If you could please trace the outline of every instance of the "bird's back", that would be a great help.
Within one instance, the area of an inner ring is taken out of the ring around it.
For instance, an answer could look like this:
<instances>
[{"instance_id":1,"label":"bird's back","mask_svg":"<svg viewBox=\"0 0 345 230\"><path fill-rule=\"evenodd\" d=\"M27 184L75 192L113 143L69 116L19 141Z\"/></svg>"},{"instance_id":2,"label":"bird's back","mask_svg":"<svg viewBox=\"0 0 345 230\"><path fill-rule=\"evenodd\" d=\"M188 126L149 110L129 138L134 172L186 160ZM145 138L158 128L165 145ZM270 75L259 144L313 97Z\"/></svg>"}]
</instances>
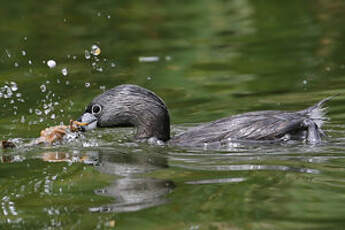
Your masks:
<instances>
[{"instance_id":1,"label":"bird's back","mask_svg":"<svg viewBox=\"0 0 345 230\"><path fill-rule=\"evenodd\" d=\"M304 110L295 112L273 111L264 111L252 112L231 116L201 125L190 129L174 137L169 143L184 146L195 146L202 145L206 143L223 142L232 142L237 140L260 141L278 141L285 137L300 139L306 139L308 134L309 122L313 124L315 129L313 132L318 132L314 135L321 136L322 132L321 128L323 121L325 118L322 106L330 98L328 98L321 101L315 105Z\"/></svg>"}]
</instances>

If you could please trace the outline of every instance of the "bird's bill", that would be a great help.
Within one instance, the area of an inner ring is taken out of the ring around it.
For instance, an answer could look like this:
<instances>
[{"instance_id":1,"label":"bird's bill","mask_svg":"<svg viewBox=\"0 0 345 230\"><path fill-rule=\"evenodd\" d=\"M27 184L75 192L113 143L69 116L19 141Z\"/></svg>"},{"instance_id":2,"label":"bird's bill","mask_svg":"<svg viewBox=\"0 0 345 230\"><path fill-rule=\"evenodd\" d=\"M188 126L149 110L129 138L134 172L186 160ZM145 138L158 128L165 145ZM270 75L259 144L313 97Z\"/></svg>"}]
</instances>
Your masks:
<instances>
[{"instance_id":1,"label":"bird's bill","mask_svg":"<svg viewBox=\"0 0 345 230\"><path fill-rule=\"evenodd\" d=\"M96 117L92 114L88 113L84 113L78 120L76 124L84 131L95 129L97 126L97 121L98 121Z\"/></svg>"}]
</instances>

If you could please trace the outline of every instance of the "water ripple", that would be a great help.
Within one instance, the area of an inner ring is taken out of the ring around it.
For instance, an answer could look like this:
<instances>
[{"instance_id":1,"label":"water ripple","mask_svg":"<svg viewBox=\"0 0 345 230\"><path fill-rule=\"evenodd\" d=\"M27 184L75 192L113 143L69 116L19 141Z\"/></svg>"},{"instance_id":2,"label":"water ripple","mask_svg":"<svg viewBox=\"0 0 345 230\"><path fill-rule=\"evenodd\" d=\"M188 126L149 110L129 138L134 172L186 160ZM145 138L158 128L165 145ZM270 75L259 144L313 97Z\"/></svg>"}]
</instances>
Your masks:
<instances>
[{"instance_id":1,"label":"water ripple","mask_svg":"<svg viewBox=\"0 0 345 230\"><path fill-rule=\"evenodd\" d=\"M287 166L279 165L256 165L252 164L234 165L226 165L204 166L190 166L178 164L173 164L170 166L194 170L198 170L217 171L249 171L264 170L285 171L299 172L303 173L316 174L320 174L320 170L307 168L300 168Z\"/></svg>"}]
</instances>

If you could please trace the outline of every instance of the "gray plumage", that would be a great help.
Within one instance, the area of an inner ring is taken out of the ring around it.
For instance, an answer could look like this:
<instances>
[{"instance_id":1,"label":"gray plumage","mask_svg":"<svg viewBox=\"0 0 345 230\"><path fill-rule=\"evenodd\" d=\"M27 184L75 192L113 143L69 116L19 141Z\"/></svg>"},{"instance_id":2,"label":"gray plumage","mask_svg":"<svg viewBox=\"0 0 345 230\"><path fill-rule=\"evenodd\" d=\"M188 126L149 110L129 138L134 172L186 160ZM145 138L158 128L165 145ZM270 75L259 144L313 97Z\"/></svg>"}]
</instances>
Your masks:
<instances>
[{"instance_id":1,"label":"gray plumage","mask_svg":"<svg viewBox=\"0 0 345 230\"><path fill-rule=\"evenodd\" d=\"M97 125L101 127L128 126L133 126L137 127L137 131L136 138L142 139L145 138L155 137L162 141L166 141L170 139L170 122L167 108L162 99L152 92L141 87L133 85L120 85L120 86L113 88L94 98L85 111L87 113L92 113L92 106L96 104L101 105L102 109L101 113L94 116L97 118Z\"/></svg>"},{"instance_id":2,"label":"gray plumage","mask_svg":"<svg viewBox=\"0 0 345 230\"><path fill-rule=\"evenodd\" d=\"M267 111L251 112L228 117L194 127L170 139L170 127L169 114L167 108L162 99L152 92L136 85L121 85L107 91L93 99L87 108L85 113L93 114L93 105L101 105L101 110L98 114L94 114L97 120L97 127L131 126L135 126L137 130L136 138L141 140L146 139L155 138L173 145L192 146L202 145L206 143L242 141L264 141L273 142L293 139L300 140L305 140L311 144L320 143L323 135L321 128L325 117L322 105L331 98L327 98L314 105L304 110L295 112L275 111ZM81 119L83 122L83 115Z\"/></svg>"}]
</instances>

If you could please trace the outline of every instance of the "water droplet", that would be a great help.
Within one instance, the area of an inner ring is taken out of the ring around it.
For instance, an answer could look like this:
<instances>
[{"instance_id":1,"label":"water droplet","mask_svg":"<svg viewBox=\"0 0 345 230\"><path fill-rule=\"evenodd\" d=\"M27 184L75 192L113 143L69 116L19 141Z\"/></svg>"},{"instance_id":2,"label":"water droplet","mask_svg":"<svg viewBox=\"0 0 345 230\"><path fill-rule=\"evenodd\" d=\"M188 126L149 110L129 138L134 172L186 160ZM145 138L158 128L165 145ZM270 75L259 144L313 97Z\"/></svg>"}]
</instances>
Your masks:
<instances>
[{"instance_id":1,"label":"water droplet","mask_svg":"<svg viewBox=\"0 0 345 230\"><path fill-rule=\"evenodd\" d=\"M307 80L303 80L303 84L306 85L308 83Z\"/></svg>"},{"instance_id":2,"label":"water droplet","mask_svg":"<svg viewBox=\"0 0 345 230\"><path fill-rule=\"evenodd\" d=\"M25 41L28 40L27 36L25 36L24 39Z\"/></svg>"},{"instance_id":3,"label":"water droplet","mask_svg":"<svg viewBox=\"0 0 345 230\"><path fill-rule=\"evenodd\" d=\"M16 83L14 82L9 83L11 84L11 90L14 92L18 90L18 87ZM8 89L9 89L9 88L8 87Z\"/></svg>"},{"instance_id":4,"label":"water droplet","mask_svg":"<svg viewBox=\"0 0 345 230\"><path fill-rule=\"evenodd\" d=\"M151 80L152 79L149 75L147 78L147 80Z\"/></svg>"},{"instance_id":5,"label":"water droplet","mask_svg":"<svg viewBox=\"0 0 345 230\"><path fill-rule=\"evenodd\" d=\"M11 58L11 56L10 52L6 49L5 48L6 55L7 53L8 58Z\"/></svg>"},{"instance_id":6,"label":"water droplet","mask_svg":"<svg viewBox=\"0 0 345 230\"><path fill-rule=\"evenodd\" d=\"M17 97L19 98L23 95L21 93L17 93L16 96Z\"/></svg>"},{"instance_id":7,"label":"water droplet","mask_svg":"<svg viewBox=\"0 0 345 230\"><path fill-rule=\"evenodd\" d=\"M38 109L35 109L35 114L37 115L41 115L42 113L42 111Z\"/></svg>"},{"instance_id":8,"label":"water droplet","mask_svg":"<svg viewBox=\"0 0 345 230\"><path fill-rule=\"evenodd\" d=\"M33 109L31 107L29 110L30 115L31 114L33 113Z\"/></svg>"},{"instance_id":9,"label":"water droplet","mask_svg":"<svg viewBox=\"0 0 345 230\"><path fill-rule=\"evenodd\" d=\"M92 45L91 50L91 54L92 54L96 56L97 56L101 53L101 49L96 45Z\"/></svg>"},{"instance_id":10,"label":"water droplet","mask_svg":"<svg viewBox=\"0 0 345 230\"><path fill-rule=\"evenodd\" d=\"M110 19L111 17L111 15L109 15L108 14L107 19Z\"/></svg>"},{"instance_id":11,"label":"water droplet","mask_svg":"<svg viewBox=\"0 0 345 230\"><path fill-rule=\"evenodd\" d=\"M19 65L16 61L14 64L14 65L16 68L20 66Z\"/></svg>"},{"instance_id":12,"label":"water droplet","mask_svg":"<svg viewBox=\"0 0 345 230\"><path fill-rule=\"evenodd\" d=\"M85 57L86 59L90 59L91 57L90 52L87 50L85 50Z\"/></svg>"},{"instance_id":13,"label":"water droplet","mask_svg":"<svg viewBox=\"0 0 345 230\"><path fill-rule=\"evenodd\" d=\"M117 66L116 65L115 63L111 63L111 67L113 68Z\"/></svg>"},{"instance_id":14,"label":"water droplet","mask_svg":"<svg viewBox=\"0 0 345 230\"><path fill-rule=\"evenodd\" d=\"M67 76L68 75L68 71L67 68L63 68L61 71L63 76Z\"/></svg>"},{"instance_id":15,"label":"water droplet","mask_svg":"<svg viewBox=\"0 0 345 230\"><path fill-rule=\"evenodd\" d=\"M23 116L21 116L21 123L25 123L25 117Z\"/></svg>"},{"instance_id":16,"label":"water droplet","mask_svg":"<svg viewBox=\"0 0 345 230\"><path fill-rule=\"evenodd\" d=\"M26 51L23 50L21 51L23 56L26 56Z\"/></svg>"},{"instance_id":17,"label":"water droplet","mask_svg":"<svg viewBox=\"0 0 345 230\"><path fill-rule=\"evenodd\" d=\"M91 84L88 82L86 82L85 85L86 88L89 88Z\"/></svg>"},{"instance_id":18,"label":"water droplet","mask_svg":"<svg viewBox=\"0 0 345 230\"><path fill-rule=\"evenodd\" d=\"M54 115L53 113L50 117L51 119L55 119L56 117L55 113Z\"/></svg>"},{"instance_id":19,"label":"water droplet","mask_svg":"<svg viewBox=\"0 0 345 230\"><path fill-rule=\"evenodd\" d=\"M49 68L53 68L56 67L56 62L53 60L48 60L47 64Z\"/></svg>"},{"instance_id":20,"label":"water droplet","mask_svg":"<svg viewBox=\"0 0 345 230\"><path fill-rule=\"evenodd\" d=\"M41 91L42 92L46 92L46 87L43 83L40 87Z\"/></svg>"},{"instance_id":21,"label":"water droplet","mask_svg":"<svg viewBox=\"0 0 345 230\"><path fill-rule=\"evenodd\" d=\"M101 72L103 72L103 68L102 67L98 67L97 69L96 67L96 71Z\"/></svg>"},{"instance_id":22,"label":"water droplet","mask_svg":"<svg viewBox=\"0 0 345 230\"><path fill-rule=\"evenodd\" d=\"M30 59L28 62L31 66L32 62Z\"/></svg>"},{"instance_id":23,"label":"water droplet","mask_svg":"<svg viewBox=\"0 0 345 230\"><path fill-rule=\"evenodd\" d=\"M77 59L77 56L74 56L72 57L74 61L75 60Z\"/></svg>"},{"instance_id":24,"label":"water droplet","mask_svg":"<svg viewBox=\"0 0 345 230\"><path fill-rule=\"evenodd\" d=\"M104 91L106 88L107 87L103 85L99 87L100 89Z\"/></svg>"}]
</instances>

